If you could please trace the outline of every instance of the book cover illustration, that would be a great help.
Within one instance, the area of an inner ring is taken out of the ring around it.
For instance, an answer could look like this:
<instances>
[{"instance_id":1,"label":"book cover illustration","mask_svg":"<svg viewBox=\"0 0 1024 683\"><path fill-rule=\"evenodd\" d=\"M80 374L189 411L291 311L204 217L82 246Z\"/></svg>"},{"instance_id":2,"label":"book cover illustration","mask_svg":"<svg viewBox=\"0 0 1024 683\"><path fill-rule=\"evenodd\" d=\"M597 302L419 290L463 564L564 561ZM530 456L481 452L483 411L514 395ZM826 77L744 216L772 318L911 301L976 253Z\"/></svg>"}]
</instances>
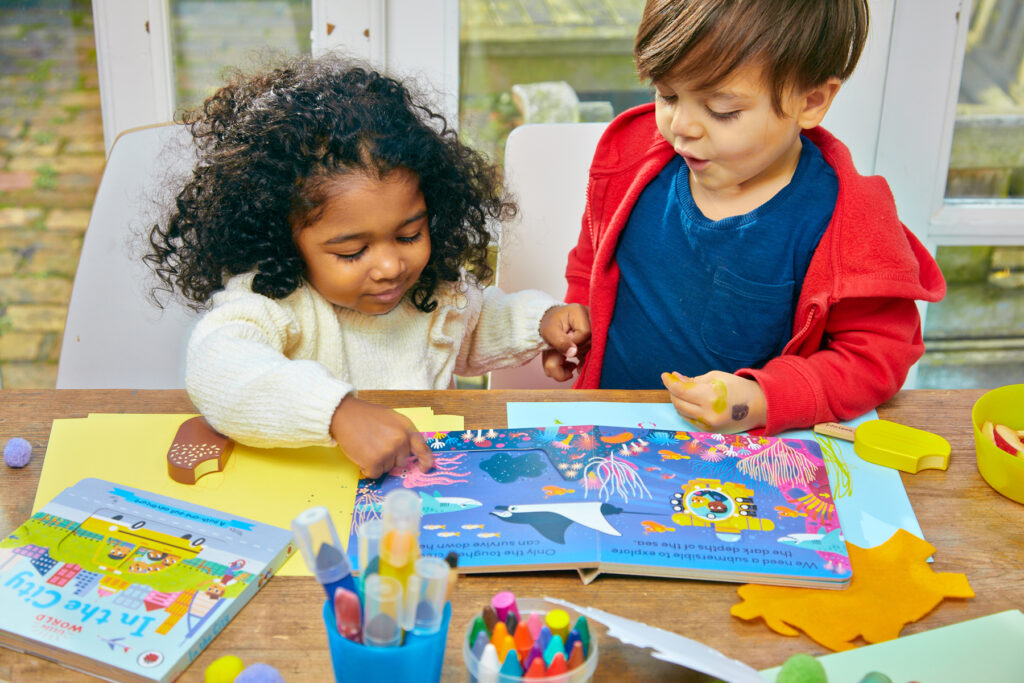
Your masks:
<instances>
[{"instance_id":1,"label":"book cover illustration","mask_svg":"<svg viewBox=\"0 0 1024 683\"><path fill-rule=\"evenodd\" d=\"M815 441L634 428L559 425L555 427L425 433L436 460L433 470L422 474L413 460L378 480L360 480L354 507L352 534L362 521L379 517L382 498L392 488L405 487L419 492L423 513L420 541L423 554L441 555L456 550L461 571L506 571L544 569L579 569L585 581L597 571L840 588L851 578L849 561L819 445Z\"/></svg>"},{"instance_id":2,"label":"book cover illustration","mask_svg":"<svg viewBox=\"0 0 1024 683\"><path fill-rule=\"evenodd\" d=\"M118 680L168 680L183 671L294 550L290 531L99 479L85 479L62 492L0 542L0 644L48 657L70 667Z\"/></svg>"}]
</instances>

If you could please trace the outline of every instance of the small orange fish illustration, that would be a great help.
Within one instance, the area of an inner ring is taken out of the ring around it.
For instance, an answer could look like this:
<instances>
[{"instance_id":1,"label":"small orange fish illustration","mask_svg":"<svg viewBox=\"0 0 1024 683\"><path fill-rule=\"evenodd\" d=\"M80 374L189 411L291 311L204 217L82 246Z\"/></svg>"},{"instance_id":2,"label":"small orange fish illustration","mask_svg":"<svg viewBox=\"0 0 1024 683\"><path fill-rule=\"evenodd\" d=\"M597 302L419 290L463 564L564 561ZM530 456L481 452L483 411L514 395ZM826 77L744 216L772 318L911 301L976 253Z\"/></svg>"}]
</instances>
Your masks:
<instances>
[{"instance_id":1,"label":"small orange fish illustration","mask_svg":"<svg viewBox=\"0 0 1024 683\"><path fill-rule=\"evenodd\" d=\"M480 538L491 538L500 537L500 532L481 532L476 535Z\"/></svg>"},{"instance_id":2,"label":"small orange fish illustration","mask_svg":"<svg viewBox=\"0 0 1024 683\"><path fill-rule=\"evenodd\" d=\"M574 493L574 489L568 489L560 487L553 485L549 485L542 487L542 489L546 496L559 495L563 495L567 493Z\"/></svg>"},{"instance_id":3,"label":"small orange fish illustration","mask_svg":"<svg viewBox=\"0 0 1024 683\"><path fill-rule=\"evenodd\" d=\"M429 525L425 525L423 528L426 530L442 530L446 528L446 525L442 524L433 524Z\"/></svg>"},{"instance_id":4,"label":"small orange fish illustration","mask_svg":"<svg viewBox=\"0 0 1024 683\"><path fill-rule=\"evenodd\" d=\"M684 455L673 451L667 450L659 450L658 453L660 454L663 461L668 460L673 460L690 459L690 456Z\"/></svg>"},{"instance_id":5,"label":"small orange fish illustration","mask_svg":"<svg viewBox=\"0 0 1024 683\"><path fill-rule=\"evenodd\" d=\"M806 513L799 512L790 508L786 506L779 505L774 508L777 513L781 516L785 517L789 517L806 516Z\"/></svg>"},{"instance_id":6,"label":"small orange fish illustration","mask_svg":"<svg viewBox=\"0 0 1024 683\"><path fill-rule=\"evenodd\" d=\"M465 530L478 529L483 529L485 525L481 524L464 524L460 527Z\"/></svg>"},{"instance_id":7,"label":"small orange fish illustration","mask_svg":"<svg viewBox=\"0 0 1024 683\"><path fill-rule=\"evenodd\" d=\"M644 528L645 534L650 532L661 533L668 531L675 531L675 528L667 526L655 521L649 520L643 520L641 523Z\"/></svg>"},{"instance_id":8,"label":"small orange fish illustration","mask_svg":"<svg viewBox=\"0 0 1024 683\"><path fill-rule=\"evenodd\" d=\"M446 532L441 532L437 534L437 536L446 538L449 537L458 537L461 533L457 531L444 531Z\"/></svg>"},{"instance_id":9,"label":"small orange fish illustration","mask_svg":"<svg viewBox=\"0 0 1024 683\"><path fill-rule=\"evenodd\" d=\"M633 434L630 432L623 432L619 434L611 436L604 436L600 437L602 442L613 444L625 443L633 439Z\"/></svg>"},{"instance_id":10,"label":"small orange fish illustration","mask_svg":"<svg viewBox=\"0 0 1024 683\"><path fill-rule=\"evenodd\" d=\"M674 473L665 473L667 474L663 474L661 478L664 480L668 480L672 479L677 475Z\"/></svg>"},{"instance_id":11,"label":"small orange fish illustration","mask_svg":"<svg viewBox=\"0 0 1024 683\"><path fill-rule=\"evenodd\" d=\"M651 467L647 467L646 466L645 471L649 472L660 471L661 467L651 466Z\"/></svg>"}]
</instances>

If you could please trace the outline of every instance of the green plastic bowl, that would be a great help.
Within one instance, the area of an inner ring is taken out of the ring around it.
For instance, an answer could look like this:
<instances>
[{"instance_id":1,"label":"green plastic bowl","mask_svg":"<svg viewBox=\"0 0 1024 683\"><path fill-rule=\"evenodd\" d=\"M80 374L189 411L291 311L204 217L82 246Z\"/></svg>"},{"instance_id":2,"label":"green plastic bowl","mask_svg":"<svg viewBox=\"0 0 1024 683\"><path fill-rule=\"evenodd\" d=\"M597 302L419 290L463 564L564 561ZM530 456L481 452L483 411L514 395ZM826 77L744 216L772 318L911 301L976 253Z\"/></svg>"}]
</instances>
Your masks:
<instances>
[{"instance_id":1,"label":"green plastic bowl","mask_svg":"<svg viewBox=\"0 0 1024 683\"><path fill-rule=\"evenodd\" d=\"M1024 429L1024 384L1016 384L993 389L980 397L972 408L972 418L978 470L987 483L998 492L1016 502L1024 504L1024 458L1013 455L999 448L981 432L982 425L987 421L1006 425L1017 430Z\"/></svg>"}]
</instances>

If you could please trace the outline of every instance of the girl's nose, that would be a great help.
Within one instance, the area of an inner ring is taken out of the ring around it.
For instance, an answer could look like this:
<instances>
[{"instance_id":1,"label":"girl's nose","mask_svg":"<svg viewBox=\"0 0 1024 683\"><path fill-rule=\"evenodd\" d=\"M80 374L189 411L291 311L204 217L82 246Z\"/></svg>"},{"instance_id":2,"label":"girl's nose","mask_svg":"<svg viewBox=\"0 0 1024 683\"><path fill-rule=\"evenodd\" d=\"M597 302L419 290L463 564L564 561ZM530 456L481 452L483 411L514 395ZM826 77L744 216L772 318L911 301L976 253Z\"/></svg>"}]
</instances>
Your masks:
<instances>
[{"instance_id":1,"label":"girl's nose","mask_svg":"<svg viewBox=\"0 0 1024 683\"><path fill-rule=\"evenodd\" d=\"M371 275L374 279L381 280L391 280L400 276L405 270L405 262L398 250L390 246L381 246L378 252L371 271Z\"/></svg>"}]
</instances>

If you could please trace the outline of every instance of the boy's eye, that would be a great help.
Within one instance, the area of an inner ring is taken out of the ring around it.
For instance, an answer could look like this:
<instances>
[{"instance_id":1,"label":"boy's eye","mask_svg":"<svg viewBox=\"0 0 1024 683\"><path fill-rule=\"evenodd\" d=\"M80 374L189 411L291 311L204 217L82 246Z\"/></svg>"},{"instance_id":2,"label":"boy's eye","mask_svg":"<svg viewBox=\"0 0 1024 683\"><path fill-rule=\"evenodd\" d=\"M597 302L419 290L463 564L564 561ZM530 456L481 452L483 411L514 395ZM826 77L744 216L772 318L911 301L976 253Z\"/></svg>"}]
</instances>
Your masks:
<instances>
[{"instance_id":1,"label":"boy's eye","mask_svg":"<svg viewBox=\"0 0 1024 683\"><path fill-rule=\"evenodd\" d=\"M414 234L407 236L401 236L397 238L399 242L406 243L413 243L417 241L422 237L423 233L422 231L419 231Z\"/></svg>"},{"instance_id":2,"label":"boy's eye","mask_svg":"<svg viewBox=\"0 0 1024 683\"><path fill-rule=\"evenodd\" d=\"M707 107L707 110L712 117L719 120L729 120L737 118L740 114L742 110L736 110L724 112L720 112Z\"/></svg>"},{"instance_id":3,"label":"boy's eye","mask_svg":"<svg viewBox=\"0 0 1024 683\"><path fill-rule=\"evenodd\" d=\"M656 99L668 104L672 104L677 100L677 96L673 94L664 94L656 92Z\"/></svg>"}]
</instances>

